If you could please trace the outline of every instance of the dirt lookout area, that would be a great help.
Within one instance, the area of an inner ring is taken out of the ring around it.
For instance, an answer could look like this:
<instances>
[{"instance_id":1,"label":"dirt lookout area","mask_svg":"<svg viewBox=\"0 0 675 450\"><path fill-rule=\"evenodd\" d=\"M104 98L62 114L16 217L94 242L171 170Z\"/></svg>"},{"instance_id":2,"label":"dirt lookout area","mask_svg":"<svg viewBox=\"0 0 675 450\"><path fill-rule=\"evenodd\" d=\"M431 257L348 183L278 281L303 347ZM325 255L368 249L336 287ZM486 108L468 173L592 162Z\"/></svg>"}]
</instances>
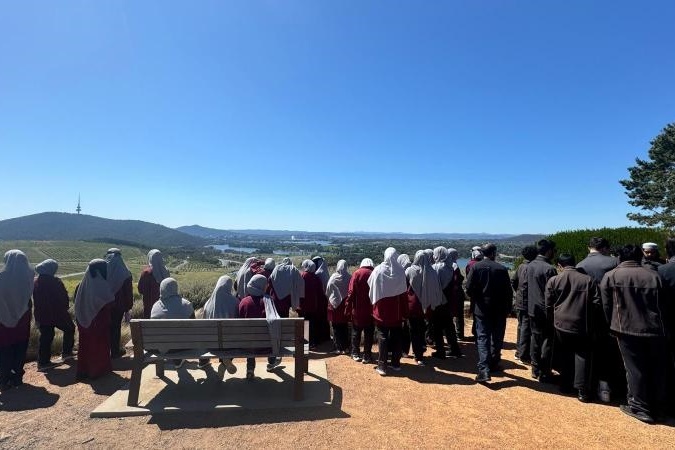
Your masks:
<instances>
[{"instance_id":1,"label":"dirt lookout area","mask_svg":"<svg viewBox=\"0 0 675 450\"><path fill-rule=\"evenodd\" d=\"M114 373L90 383L75 383L75 365L63 365L45 373L38 373L34 362L26 365L25 386L1 393L0 398L0 448L228 448L538 448L675 448L675 420L655 425L646 425L623 414L616 406L625 399L617 399L612 404L580 403L574 395L561 394L556 386L531 380L529 368L514 360L515 319L509 319L503 355L503 372L495 375L487 386L475 383L476 351L473 342L462 342L463 358L436 361L430 357L427 367L416 367L413 359L403 358L403 371L381 378L370 365L357 363L348 356L334 356L318 351L309 357L324 360L332 392L332 404L324 407L250 410L236 409L194 414L175 413L152 416L103 419L89 417L91 411L128 382L131 371L131 357L114 360Z\"/></svg>"}]
</instances>

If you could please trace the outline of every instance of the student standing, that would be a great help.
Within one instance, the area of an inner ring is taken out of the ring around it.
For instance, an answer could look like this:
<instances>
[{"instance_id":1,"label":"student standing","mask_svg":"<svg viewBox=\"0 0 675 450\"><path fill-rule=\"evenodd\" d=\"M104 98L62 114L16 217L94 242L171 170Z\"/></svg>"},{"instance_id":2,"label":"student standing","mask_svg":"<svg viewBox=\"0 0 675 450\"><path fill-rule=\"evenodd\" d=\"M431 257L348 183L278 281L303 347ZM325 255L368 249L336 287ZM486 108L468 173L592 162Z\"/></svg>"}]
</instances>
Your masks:
<instances>
[{"instance_id":1,"label":"student standing","mask_svg":"<svg viewBox=\"0 0 675 450\"><path fill-rule=\"evenodd\" d=\"M357 362L362 362L367 365L372 362L372 348L374 337L374 324L372 314L373 310L369 295L369 288L368 281L373 269L374 264L371 258L364 258L361 262L360 267L352 275L349 285L345 308L346 308L346 314L351 318L352 326L352 359ZM363 338L364 349L362 355L360 352L362 334Z\"/></svg>"},{"instance_id":2,"label":"student standing","mask_svg":"<svg viewBox=\"0 0 675 450\"><path fill-rule=\"evenodd\" d=\"M300 298L304 297L304 281L299 271L293 264L290 258L286 257L277 265L273 269L269 278L266 291L272 298L278 313L280 317L285 318L289 317L289 312L291 308L295 310L300 309Z\"/></svg>"},{"instance_id":3,"label":"student standing","mask_svg":"<svg viewBox=\"0 0 675 450\"><path fill-rule=\"evenodd\" d=\"M24 253L19 250L10 250L5 253L4 258L5 267L0 273L0 389L5 389L11 387L20 387L23 383L24 365L30 334L31 308L30 302L33 289L34 277L34 271Z\"/></svg>"},{"instance_id":4,"label":"student standing","mask_svg":"<svg viewBox=\"0 0 675 450\"><path fill-rule=\"evenodd\" d=\"M512 287L516 294L515 306L518 314L518 323L516 345L515 359L527 365L531 364L530 350L531 334L530 318L528 312L527 285L527 269L529 262L536 258L537 254L537 248L531 245L523 248L521 252L523 260L515 272L511 280Z\"/></svg>"},{"instance_id":5,"label":"student standing","mask_svg":"<svg viewBox=\"0 0 675 450\"><path fill-rule=\"evenodd\" d=\"M348 322L345 312L345 303L344 299L347 297L349 284L351 275L347 269L347 265L346 260L339 260L337 264L336 270L329 279L327 284L326 295L328 299L328 319L332 326L333 330L335 350L339 354L345 354L349 351Z\"/></svg>"},{"instance_id":6,"label":"student standing","mask_svg":"<svg viewBox=\"0 0 675 450\"><path fill-rule=\"evenodd\" d=\"M143 313L143 318L146 319L150 318L151 312L153 306L160 296L160 284L164 279L169 277L169 272L164 264L163 257L161 251L157 249L153 249L148 254L148 265L143 270L140 275L137 288L143 299L144 312Z\"/></svg>"},{"instance_id":7,"label":"student standing","mask_svg":"<svg viewBox=\"0 0 675 450\"><path fill-rule=\"evenodd\" d=\"M111 323L110 334L111 356L114 360L124 355L125 351L121 344L121 326L124 315L133 308L133 298L132 275L123 260L121 250L116 248L112 248L107 251L105 258L107 265L107 279L115 296L115 300L111 306Z\"/></svg>"}]
</instances>

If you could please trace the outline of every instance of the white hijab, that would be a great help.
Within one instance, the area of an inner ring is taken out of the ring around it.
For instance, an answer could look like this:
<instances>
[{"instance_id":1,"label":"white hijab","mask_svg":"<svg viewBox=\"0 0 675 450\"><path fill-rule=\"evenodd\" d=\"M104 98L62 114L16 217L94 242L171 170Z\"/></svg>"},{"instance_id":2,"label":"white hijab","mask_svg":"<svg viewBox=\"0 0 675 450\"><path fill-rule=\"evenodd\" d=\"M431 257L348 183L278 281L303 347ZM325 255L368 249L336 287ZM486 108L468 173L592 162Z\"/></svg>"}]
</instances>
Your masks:
<instances>
[{"instance_id":1,"label":"white hijab","mask_svg":"<svg viewBox=\"0 0 675 450\"><path fill-rule=\"evenodd\" d=\"M411 287L417 296L424 310L430 307L434 309L443 303L443 294L441 290L438 276L428 258L428 254L421 250L416 252L412 265L405 271Z\"/></svg>"},{"instance_id":2,"label":"white hijab","mask_svg":"<svg viewBox=\"0 0 675 450\"><path fill-rule=\"evenodd\" d=\"M214 290L209 299L204 305L203 318L207 319L228 318L237 318L239 301L232 293L233 281L229 276L224 275L219 278Z\"/></svg>"},{"instance_id":3,"label":"white hijab","mask_svg":"<svg viewBox=\"0 0 675 450\"><path fill-rule=\"evenodd\" d=\"M352 275L348 272L346 260L339 260L337 264L336 271L331 276L327 284L326 295L333 308L338 308L347 296L349 284Z\"/></svg>"},{"instance_id":4,"label":"white hijab","mask_svg":"<svg viewBox=\"0 0 675 450\"><path fill-rule=\"evenodd\" d=\"M360 268L367 267L374 267L374 263L372 259L368 258L364 258L361 262L360 264Z\"/></svg>"},{"instance_id":5,"label":"white hijab","mask_svg":"<svg viewBox=\"0 0 675 450\"><path fill-rule=\"evenodd\" d=\"M116 248L112 248L107 251L105 258L107 265L107 280L111 287L113 293L117 293L127 279L131 277L131 273L122 259L121 251Z\"/></svg>"},{"instance_id":6,"label":"white hijab","mask_svg":"<svg viewBox=\"0 0 675 450\"><path fill-rule=\"evenodd\" d=\"M412 265L409 255L405 254L401 254L397 259L399 263L405 269L409 268Z\"/></svg>"},{"instance_id":7,"label":"white hijab","mask_svg":"<svg viewBox=\"0 0 675 450\"><path fill-rule=\"evenodd\" d=\"M294 309L300 308L300 298L304 297L304 280L301 276L299 271L293 264L290 258L284 258L280 264L276 265L270 276L270 281L275 292L278 298L282 299L290 295L291 297L291 304Z\"/></svg>"},{"instance_id":8,"label":"white hijab","mask_svg":"<svg viewBox=\"0 0 675 450\"><path fill-rule=\"evenodd\" d=\"M74 306L76 319L79 324L85 328L89 327L96 316L103 307L115 299L114 295L108 282L96 268L96 266L106 266L106 261L102 259L95 259L90 262L83 278L78 287Z\"/></svg>"},{"instance_id":9,"label":"white hijab","mask_svg":"<svg viewBox=\"0 0 675 450\"><path fill-rule=\"evenodd\" d=\"M192 304L187 300L182 298L179 294L177 281L173 278L165 278L160 284L160 297L153 306L151 312L151 319L189 319L194 312Z\"/></svg>"},{"instance_id":10,"label":"white hijab","mask_svg":"<svg viewBox=\"0 0 675 450\"><path fill-rule=\"evenodd\" d=\"M380 299L399 295L407 291L405 272L403 268L397 261L398 254L395 248L389 246L384 253L384 260L372 272L368 280L368 284L370 288L369 294L372 304L375 305Z\"/></svg>"},{"instance_id":11,"label":"white hijab","mask_svg":"<svg viewBox=\"0 0 675 450\"><path fill-rule=\"evenodd\" d=\"M35 273L26 256L21 250L10 250L5 253L4 258L5 267L0 273L0 322L4 327L12 328L16 326L19 321L28 310L33 289L34 277Z\"/></svg>"},{"instance_id":12,"label":"white hijab","mask_svg":"<svg viewBox=\"0 0 675 450\"><path fill-rule=\"evenodd\" d=\"M166 267L164 263L163 258L161 251L157 249L152 249L148 254L148 262L151 268L153 276L157 282L157 283L161 283L164 279L169 277L169 272Z\"/></svg>"},{"instance_id":13,"label":"white hijab","mask_svg":"<svg viewBox=\"0 0 675 450\"><path fill-rule=\"evenodd\" d=\"M237 295L239 299L243 299L246 295L246 288L247 284L250 279L252 274L251 267L253 263L256 259L255 257L249 257L240 268L236 275L237 287Z\"/></svg>"}]
</instances>

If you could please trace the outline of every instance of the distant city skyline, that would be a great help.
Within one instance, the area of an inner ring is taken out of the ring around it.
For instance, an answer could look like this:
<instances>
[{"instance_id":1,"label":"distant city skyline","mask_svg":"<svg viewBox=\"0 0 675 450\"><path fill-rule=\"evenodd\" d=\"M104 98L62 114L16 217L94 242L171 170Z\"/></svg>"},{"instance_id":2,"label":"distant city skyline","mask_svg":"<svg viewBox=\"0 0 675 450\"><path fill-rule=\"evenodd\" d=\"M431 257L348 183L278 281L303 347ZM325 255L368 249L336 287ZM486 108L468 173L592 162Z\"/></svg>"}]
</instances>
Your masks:
<instances>
[{"instance_id":1,"label":"distant city skyline","mask_svg":"<svg viewBox=\"0 0 675 450\"><path fill-rule=\"evenodd\" d=\"M675 117L675 60L670 59L675 2L657 0L638 5L631 1L508 2L398 2L391 4L363 1L205 1L189 6L177 1L28 2L0 3L0 151L5 195L0 196L0 220L48 211L74 212L80 193L82 213L107 218L141 220L173 227L196 224L216 229L279 229L336 232L546 234L569 229L639 225L625 218L631 208L620 184L637 157L646 159L650 141Z\"/></svg>"}]
</instances>

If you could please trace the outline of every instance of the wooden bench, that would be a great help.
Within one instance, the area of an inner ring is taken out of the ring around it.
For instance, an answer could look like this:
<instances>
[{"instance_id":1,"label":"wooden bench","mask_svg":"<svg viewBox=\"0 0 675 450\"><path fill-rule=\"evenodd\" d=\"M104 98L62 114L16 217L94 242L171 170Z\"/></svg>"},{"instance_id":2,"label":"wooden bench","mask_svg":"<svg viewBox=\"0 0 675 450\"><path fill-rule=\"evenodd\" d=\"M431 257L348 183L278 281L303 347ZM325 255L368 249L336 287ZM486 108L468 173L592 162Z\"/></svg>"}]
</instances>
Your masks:
<instances>
[{"instance_id":1,"label":"wooden bench","mask_svg":"<svg viewBox=\"0 0 675 450\"><path fill-rule=\"evenodd\" d=\"M268 325L265 319L135 319L130 322L134 352L133 365L127 405L137 407L142 372L146 365L155 364L157 377L164 377L164 363L167 359L236 358L273 356ZM279 356L293 356L295 360L295 369L294 400L302 400L304 375L307 370L307 357L308 347L305 343L305 326L303 318L281 318L281 339Z\"/></svg>"}]
</instances>

